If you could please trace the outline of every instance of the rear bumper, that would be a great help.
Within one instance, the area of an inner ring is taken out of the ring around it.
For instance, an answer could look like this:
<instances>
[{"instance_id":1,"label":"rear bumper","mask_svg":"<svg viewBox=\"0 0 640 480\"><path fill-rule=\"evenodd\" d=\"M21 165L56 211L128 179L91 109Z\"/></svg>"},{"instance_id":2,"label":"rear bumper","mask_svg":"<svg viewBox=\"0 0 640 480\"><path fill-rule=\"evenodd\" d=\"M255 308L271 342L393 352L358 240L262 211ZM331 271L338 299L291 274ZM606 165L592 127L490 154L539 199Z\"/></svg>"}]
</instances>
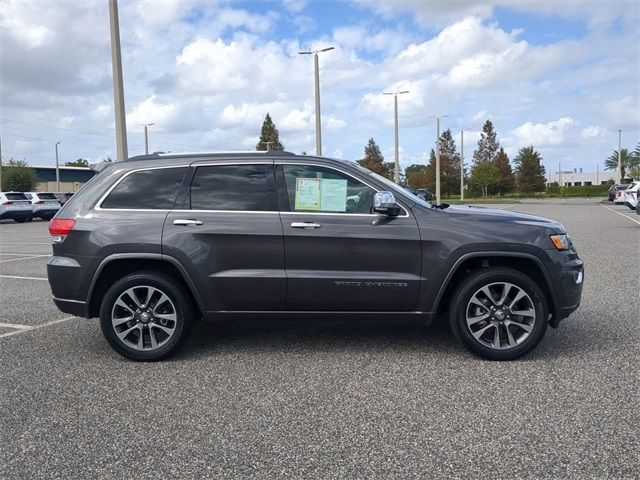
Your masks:
<instances>
[{"instance_id":1,"label":"rear bumper","mask_svg":"<svg viewBox=\"0 0 640 480\"><path fill-rule=\"evenodd\" d=\"M14 210L7 210L0 212L0 219L17 219L28 218L32 217L32 209L16 209Z\"/></svg>"},{"instance_id":2,"label":"rear bumper","mask_svg":"<svg viewBox=\"0 0 640 480\"><path fill-rule=\"evenodd\" d=\"M81 301L67 299L63 299L52 297L53 300L58 309L62 312L79 317L83 317L88 318L88 309L86 303Z\"/></svg>"}]
</instances>

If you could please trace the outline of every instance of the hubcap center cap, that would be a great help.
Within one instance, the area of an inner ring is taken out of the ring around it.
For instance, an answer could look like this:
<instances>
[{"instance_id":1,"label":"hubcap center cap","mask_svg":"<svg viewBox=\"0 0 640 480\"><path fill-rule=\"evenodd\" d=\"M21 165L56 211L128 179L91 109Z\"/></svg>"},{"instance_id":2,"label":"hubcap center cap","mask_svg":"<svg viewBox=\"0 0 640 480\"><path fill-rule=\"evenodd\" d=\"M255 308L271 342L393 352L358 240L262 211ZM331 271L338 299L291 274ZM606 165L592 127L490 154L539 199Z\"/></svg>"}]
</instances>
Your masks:
<instances>
[{"instance_id":1,"label":"hubcap center cap","mask_svg":"<svg viewBox=\"0 0 640 480\"><path fill-rule=\"evenodd\" d=\"M140 314L140 321L143 323L147 323L151 320L151 316L147 313L145 312Z\"/></svg>"},{"instance_id":2,"label":"hubcap center cap","mask_svg":"<svg viewBox=\"0 0 640 480\"><path fill-rule=\"evenodd\" d=\"M497 320L502 321L506 318L506 315L504 311L500 310L499 310L495 312L495 316Z\"/></svg>"}]
</instances>

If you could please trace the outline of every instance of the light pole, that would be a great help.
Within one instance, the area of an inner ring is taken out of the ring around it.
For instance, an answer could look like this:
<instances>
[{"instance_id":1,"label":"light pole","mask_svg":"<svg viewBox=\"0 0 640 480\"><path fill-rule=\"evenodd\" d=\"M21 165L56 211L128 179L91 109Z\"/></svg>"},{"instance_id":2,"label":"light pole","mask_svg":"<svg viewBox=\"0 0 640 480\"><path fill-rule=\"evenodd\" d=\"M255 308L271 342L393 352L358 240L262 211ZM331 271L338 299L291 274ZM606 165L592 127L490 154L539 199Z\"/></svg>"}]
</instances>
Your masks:
<instances>
[{"instance_id":1,"label":"light pole","mask_svg":"<svg viewBox=\"0 0 640 480\"><path fill-rule=\"evenodd\" d=\"M322 154L321 127L320 95L319 72L319 68L318 53L329 51L334 49L336 47L328 47L323 49L311 51L302 51L298 54L305 55L313 54L314 58L315 88L315 102L316 124L316 155L321 156Z\"/></svg>"},{"instance_id":2,"label":"light pole","mask_svg":"<svg viewBox=\"0 0 640 480\"><path fill-rule=\"evenodd\" d=\"M622 130L620 128L618 131L619 135L618 156L618 176L619 180L618 183L621 184L623 180L622 175L622 169L621 148L621 134Z\"/></svg>"},{"instance_id":3,"label":"light pole","mask_svg":"<svg viewBox=\"0 0 640 480\"><path fill-rule=\"evenodd\" d=\"M460 200L463 201L464 199L464 129L460 129L461 141L461 156L460 177Z\"/></svg>"},{"instance_id":4,"label":"light pole","mask_svg":"<svg viewBox=\"0 0 640 480\"><path fill-rule=\"evenodd\" d=\"M149 154L148 145L148 127L154 125L154 123L149 123L144 125L144 133L145 151L145 155L147 155Z\"/></svg>"},{"instance_id":5,"label":"light pole","mask_svg":"<svg viewBox=\"0 0 640 480\"><path fill-rule=\"evenodd\" d=\"M409 93L406 89L405 91L395 92L383 92L383 95L394 95L394 108L395 130L395 166L394 179L395 183L400 184L400 173L399 150L399 137L398 114L398 95Z\"/></svg>"},{"instance_id":6,"label":"light pole","mask_svg":"<svg viewBox=\"0 0 640 480\"><path fill-rule=\"evenodd\" d=\"M1 142L1 137L0 139L0 191L2 191L2 159Z\"/></svg>"},{"instance_id":7,"label":"light pole","mask_svg":"<svg viewBox=\"0 0 640 480\"><path fill-rule=\"evenodd\" d=\"M58 146L61 142L59 141L55 143L55 148L56 168L56 192L60 193L60 182L59 167Z\"/></svg>"},{"instance_id":8,"label":"light pole","mask_svg":"<svg viewBox=\"0 0 640 480\"><path fill-rule=\"evenodd\" d=\"M121 55L119 25L117 0L109 0L110 27L111 39L111 48L113 79L115 124L116 130L117 156L116 161L121 160L126 160L128 156L125 110L123 86L123 79Z\"/></svg>"},{"instance_id":9,"label":"light pole","mask_svg":"<svg viewBox=\"0 0 640 480\"><path fill-rule=\"evenodd\" d=\"M268 151L272 150L270 148L271 144L275 143L275 141L264 141L259 143L266 145L267 151Z\"/></svg>"},{"instance_id":10,"label":"light pole","mask_svg":"<svg viewBox=\"0 0 640 480\"><path fill-rule=\"evenodd\" d=\"M440 119L443 118L448 117L448 115L441 115L439 116L430 116L427 118L435 118L437 127L436 132L436 170L435 174L436 186L436 204L441 204L441 192L440 183L441 185L440 176L440 147L439 143L440 125Z\"/></svg>"}]
</instances>

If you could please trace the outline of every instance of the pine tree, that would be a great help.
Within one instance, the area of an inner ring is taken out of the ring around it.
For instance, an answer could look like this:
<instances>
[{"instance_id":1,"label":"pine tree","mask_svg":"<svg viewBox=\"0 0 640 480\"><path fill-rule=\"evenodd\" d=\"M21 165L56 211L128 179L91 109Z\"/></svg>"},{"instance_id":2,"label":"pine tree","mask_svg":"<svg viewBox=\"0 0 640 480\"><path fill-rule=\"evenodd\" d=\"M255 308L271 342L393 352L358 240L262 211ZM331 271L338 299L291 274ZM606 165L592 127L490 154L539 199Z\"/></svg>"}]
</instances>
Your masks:
<instances>
[{"instance_id":1,"label":"pine tree","mask_svg":"<svg viewBox=\"0 0 640 480\"><path fill-rule=\"evenodd\" d=\"M460 176L461 158L456 149L455 141L450 129L443 131L439 139L440 157L441 194L444 196L451 196L460 194ZM436 158L435 149L430 150L429 164L426 172L428 188L433 191L435 188L435 170Z\"/></svg>"},{"instance_id":2,"label":"pine tree","mask_svg":"<svg viewBox=\"0 0 640 480\"><path fill-rule=\"evenodd\" d=\"M428 188L427 173L427 166L422 164L412 164L405 169L406 181L409 186L414 189L423 188Z\"/></svg>"},{"instance_id":3,"label":"pine tree","mask_svg":"<svg viewBox=\"0 0 640 480\"><path fill-rule=\"evenodd\" d=\"M393 171L390 172L388 166L385 165L384 158L379 147L376 143L373 138L370 138L364 149L364 158L357 161L361 166L368 169L373 172L388 178L393 175Z\"/></svg>"},{"instance_id":4,"label":"pine tree","mask_svg":"<svg viewBox=\"0 0 640 480\"><path fill-rule=\"evenodd\" d=\"M284 146L280 142L278 130L272 120L269 113L267 113L261 129L260 138L255 150L262 151L272 150L279 151L284 151Z\"/></svg>"},{"instance_id":5,"label":"pine tree","mask_svg":"<svg viewBox=\"0 0 640 480\"><path fill-rule=\"evenodd\" d=\"M474 151L473 156L474 164L487 163L495 160L497 156L500 145L497 139L497 135L490 120L487 120L484 125L480 140L478 142L478 148Z\"/></svg>"},{"instance_id":6,"label":"pine tree","mask_svg":"<svg viewBox=\"0 0 640 480\"><path fill-rule=\"evenodd\" d=\"M515 185L515 180L508 156L501 146L494 162L496 166L499 177L496 187L497 193L504 194L513 190Z\"/></svg>"},{"instance_id":7,"label":"pine tree","mask_svg":"<svg viewBox=\"0 0 640 480\"><path fill-rule=\"evenodd\" d=\"M545 170L542 164L542 156L535 150L533 146L529 146L520 149L514 160L516 175L516 181L519 190L525 193L530 193L545 191Z\"/></svg>"}]
</instances>

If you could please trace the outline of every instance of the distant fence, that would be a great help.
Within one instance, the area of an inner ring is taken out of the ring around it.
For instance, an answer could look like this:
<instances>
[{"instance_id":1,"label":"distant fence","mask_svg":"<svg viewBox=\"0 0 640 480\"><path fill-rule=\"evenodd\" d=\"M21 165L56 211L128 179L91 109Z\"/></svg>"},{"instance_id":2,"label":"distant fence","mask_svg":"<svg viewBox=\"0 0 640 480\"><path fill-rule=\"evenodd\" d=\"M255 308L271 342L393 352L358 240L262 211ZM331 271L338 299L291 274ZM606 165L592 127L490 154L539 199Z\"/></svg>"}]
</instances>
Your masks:
<instances>
[{"instance_id":1,"label":"distant fence","mask_svg":"<svg viewBox=\"0 0 640 480\"><path fill-rule=\"evenodd\" d=\"M43 192L57 192L57 184L55 181L39 182L36 187L36 191ZM60 192L74 192L78 190L84 183L78 182L60 182Z\"/></svg>"}]
</instances>

